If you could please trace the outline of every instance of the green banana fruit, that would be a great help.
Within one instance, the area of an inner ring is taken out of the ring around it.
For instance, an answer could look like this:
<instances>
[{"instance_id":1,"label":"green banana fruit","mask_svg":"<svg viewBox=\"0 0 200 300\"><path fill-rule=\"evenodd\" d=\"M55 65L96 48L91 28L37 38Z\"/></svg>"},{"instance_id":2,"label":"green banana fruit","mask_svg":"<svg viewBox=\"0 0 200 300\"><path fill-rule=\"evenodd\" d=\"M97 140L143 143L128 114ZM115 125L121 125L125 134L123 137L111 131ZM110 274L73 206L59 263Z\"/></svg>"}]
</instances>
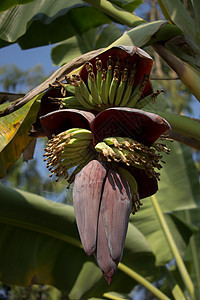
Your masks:
<instances>
[{"instance_id":1,"label":"green banana fruit","mask_svg":"<svg viewBox=\"0 0 200 300\"><path fill-rule=\"evenodd\" d=\"M63 108L76 109L84 110L85 108L86 107L82 106L75 96L69 96L71 97L62 98L62 102Z\"/></svg>"},{"instance_id":2,"label":"green banana fruit","mask_svg":"<svg viewBox=\"0 0 200 300\"><path fill-rule=\"evenodd\" d=\"M95 150L100 153L102 153L109 161L109 157L114 157L115 155L115 154L111 147L110 147L104 142L100 142L95 146Z\"/></svg>"},{"instance_id":3,"label":"green banana fruit","mask_svg":"<svg viewBox=\"0 0 200 300\"><path fill-rule=\"evenodd\" d=\"M128 77L128 71L126 67L123 71L123 72L121 76L121 81L117 90L116 98L114 104L115 106L119 106L121 102L123 95L126 85Z\"/></svg>"},{"instance_id":4,"label":"green banana fruit","mask_svg":"<svg viewBox=\"0 0 200 300\"><path fill-rule=\"evenodd\" d=\"M118 106L125 107L135 107L138 101L141 97L145 87L149 79L149 75L145 75L140 83L134 88L135 78L137 69L135 64L130 67L128 59L125 64L124 69L120 69L121 65L118 57L115 63L115 66L113 66L115 58L114 60L110 55L107 60L107 69L102 69L103 62L97 57L94 65L90 62L86 62L85 67L87 74L87 84L81 78L81 75L72 75L72 77L66 77L67 84L68 83L75 87L75 96L80 104L82 106L89 110L93 110L100 111L108 107ZM151 96L138 104L138 107L145 105L151 100ZM156 93L151 95L154 100Z\"/></svg>"},{"instance_id":5,"label":"green banana fruit","mask_svg":"<svg viewBox=\"0 0 200 300\"><path fill-rule=\"evenodd\" d=\"M102 70L102 74L101 78L102 76L101 89L100 94L101 98L101 102L106 105L108 104L108 99L106 95L106 82L107 74L105 70L105 69Z\"/></svg>"},{"instance_id":6,"label":"green banana fruit","mask_svg":"<svg viewBox=\"0 0 200 300\"><path fill-rule=\"evenodd\" d=\"M135 107L135 106L137 102L140 98L149 79L149 76L148 75L144 75L142 82L138 85L136 87L129 99L128 104L127 102L127 107Z\"/></svg>"},{"instance_id":7,"label":"green banana fruit","mask_svg":"<svg viewBox=\"0 0 200 300\"><path fill-rule=\"evenodd\" d=\"M109 104L109 92L111 84L112 78L112 61L111 56L108 57L107 66L107 73L106 80L105 85L106 83L105 92L105 103Z\"/></svg>"},{"instance_id":8,"label":"green banana fruit","mask_svg":"<svg viewBox=\"0 0 200 300\"><path fill-rule=\"evenodd\" d=\"M92 72L91 72L88 77L90 81L90 90L92 98L92 102L96 105L100 105L101 103L101 101L98 91L95 78L95 74Z\"/></svg>"},{"instance_id":9,"label":"green banana fruit","mask_svg":"<svg viewBox=\"0 0 200 300\"><path fill-rule=\"evenodd\" d=\"M85 164L89 161L95 157L94 150L93 152L91 146L92 140L92 136L91 131L81 128L72 128L65 131L52 138L47 145L45 149L46 152L44 156L46 156L45 161L47 161L47 166L51 173L51 177L54 173L58 178L63 177L66 179L68 176L67 170L80 164Z\"/></svg>"},{"instance_id":10,"label":"green banana fruit","mask_svg":"<svg viewBox=\"0 0 200 300\"><path fill-rule=\"evenodd\" d=\"M160 89L162 90L157 90L157 92L149 95L137 102L135 106L133 106L137 109L141 109L145 106L152 101L154 104L155 102L155 100L158 95L162 92L164 92L164 90Z\"/></svg>"},{"instance_id":11,"label":"green banana fruit","mask_svg":"<svg viewBox=\"0 0 200 300\"><path fill-rule=\"evenodd\" d=\"M134 66L130 74L127 85L126 90L125 89L123 97L119 105L122 107L126 107L129 101L132 91L135 80L135 75L136 71L135 66Z\"/></svg>"},{"instance_id":12,"label":"green banana fruit","mask_svg":"<svg viewBox=\"0 0 200 300\"><path fill-rule=\"evenodd\" d=\"M130 187L132 198L132 214L136 214L134 213L138 211L138 210L142 204L140 201L140 199L138 191L138 186L137 182L130 172L126 169L122 167L120 167L119 166L118 171L128 182Z\"/></svg>"},{"instance_id":13,"label":"green banana fruit","mask_svg":"<svg viewBox=\"0 0 200 300\"><path fill-rule=\"evenodd\" d=\"M96 60L96 67L97 71L96 78L96 83L98 94L100 95L101 86L102 80L102 62L98 57Z\"/></svg>"},{"instance_id":14,"label":"green banana fruit","mask_svg":"<svg viewBox=\"0 0 200 300\"><path fill-rule=\"evenodd\" d=\"M113 77L110 85L109 94L109 102L112 106L114 104L115 100L118 87L119 83L119 70L117 66L115 66Z\"/></svg>"},{"instance_id":15,"label":"green banana fruit","mask_svg":"<svg viewBox=\"0 0 200 300\"><path fill-rule=\"evenodd\" d=\"M83 92L80 85L76 85L78 86L75 86L75 95L80 104L90 110L94 109L94 106L86 100L83 96Z\"/></svg>"}]
</instances>

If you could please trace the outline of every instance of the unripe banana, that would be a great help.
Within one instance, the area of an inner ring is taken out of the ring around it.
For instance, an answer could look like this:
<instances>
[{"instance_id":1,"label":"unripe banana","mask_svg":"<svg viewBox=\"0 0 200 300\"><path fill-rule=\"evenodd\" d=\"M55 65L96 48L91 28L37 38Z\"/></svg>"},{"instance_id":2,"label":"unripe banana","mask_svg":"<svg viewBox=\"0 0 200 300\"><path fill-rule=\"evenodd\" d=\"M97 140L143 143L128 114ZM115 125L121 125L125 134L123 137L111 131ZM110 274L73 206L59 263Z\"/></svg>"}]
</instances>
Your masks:
<instances>
[{"instance_id":1,"label":"unripe banana","mask_svg":"<svg viewBox=\"0 0 200 300\"><path fill-rule=\"evenodd\" d=\"M135 66L134 66L131 72L130 76L128 80L127 86L122 99L120 103L121 108L122 107L126 107L128 102L129 102L129 101L132 91L135 79L135 75L136 71Z\"/></svg>"},{"instance_id":2,"label":"unripe banana","mask_svg":"<svg viewBox=\"0 0 200 300\"><path fill-rule=\"evenodd\" d=\"M102 78L101 89L100 94L101 98L101 102L106 105L108 104L108 100L106 96L106 82L107 74L105 70L102 70Z\"/></svg>"},{"instance_id":3,"label":"unripe banana","mask_svg":"<svg viewBox=\"0 0 200 300\"><path fill-rule=\"evenodd\" d=\"M83 96L82 92L81 87L77 85L75 88L75 95L77 98L77 99L81 105L90 110L93 110L94 108L94 106L86 100Z\"/></svg>"},{"instance_id":4,"label":"unripe banana","mask_svg":"<svg viewBox=\"0 0 200 300\"><path fill-rule=\"evenodd\" d=\"M115 156L115 152L113 151L111 147L110 147L104 142L99 142L95 147L95 149L96 151L101 153L106 157L109 159L109 157L113 157Z\"/></svg>"},{"instance_id":5,"label":"unripe banana","mask_svg":"<svg viewBox=\"0 0 200 300\"><path fill-rule=\"evenodd\" d=\"M104 138L103 140L106 144L110 146L115 145L113 146L118 147L120 145L117 139L118 138L112 137L107 137L109 138Z\"/></svg>"},{"instance_id":6,"label":"unripe banana","mask_svg":"<svg viewBox=\"0 0 200 300\"><path fill-rule=\"evenodd\" d=\"M97 85L96 87L95 75L92 71L89 75L90 85L90 90L92 98L93 105L94 104L99 105L101 104L101 100L99 95L98 92Z\"/></svg>"},{"instance_id":7,"label":"unripe banana","mask_svg":"<svg viewBox=\"0 0 200 300\"><path fill-rule=\"evenodd\" d=\"M117 90L117 93L115 101L115 106L119 106L120 103L122 99L123 95L126 85L128 76L128 71L126 67L123 72L121 77L121 81Z\"/></svg>"},{"instance_id":8,"label":"unripe banana","mask_svg":"<svg viewBox=\"0 0 200 300\"><path fill-rule=\"evenodd\" d=\"M73 128L68 130L67 129L66 134L72 134L70 135L74 137L72 138L79 139L88 140L86 139L92 140L92 135L91 131L83 128Z\"/></svg>"},{"instance_id":9,"label":"unripe banana","mask_svg":"<svg viewBox=\"0 0 200 300\"><path fill-rule=\"evenodd\" d=\"M82 106L75 96L69 96L71 97L62 98L62 102L63 108L75 109L79 109L82 110L87 109L83 106Z\"/></svg>"},{"instance_id":10,"label":"unripe banana","mask_svg":"<svg viewBox=\"0 0 200 300\"><path fill-rule=\"evenodd\" d=\"M152 101L154 104L155 102L155 100L158 95L162 92L164 92L164 90L160 89L162 90L157 90L157 92L149 95L137 102L135 106L133 106L137 109L141 109L145 106Z\"/></svg>"},{"instance_id":11,"label":"unripe banana","mask_svg":"<svg viewBox=\"0 0 200 300\"><path fill-rule=\"evenodd\" d=\"M138 191L138 186L137 182L132 174L127 170L119 166L118 171L121 175L125 177L125 178L128 182L130 187L132 198L132 213L135 214L138 210L142 204L140 201L140 199Z\"/></svg>"},{"instance_id":12,"label":"unripe banana","mask_svg":"<svg viewBox=\"0 0 200 300\"><path fill-rule=\"evenodd\" d=\"M112 106L114 104L116 96L119 83L119 70L117 66L116 66L114 70L114 72L112 80L110 87L109 94L109 102Z\"/></svg>"},{"instance_id":13,"label":"unripe banana","mask_svg":"<svg viewBox=\"0 0 200 300\"><path fill-rule=\"evenodd\" d=\"M107 63L107 69L106 84L105 97L106 97L105 101L108 105L109 101L109 92L111 84L112 78L112 60L110 56L109 57Z\"/></svg>"},{"instance_id":14,"label":"unripe banana","mask_svg":"<svg viewBox=\"0 0 200 300\"><path fill-rule=\"evenodd\" d=\"M143 79L139 85L137 85L135 89L128 102L127 107L135 107L135 106L137 102L140 98L145 87L149 79L149 76L148 75L144 75Z\"/></svg>"},{"instance_id":15,"label":"unripe banana","mask_svg":"<svg viewBox=\"0 0 200 300\"><path fill-rule=\"evenodd\" d=\"M99 94L100 95L102 80L102 61L98 58L97 57L96 64L96 71L97 69L96 80L97 90Z\"/></svg>"},{"instance_id":16,"label":"unripe banana","mask_svg":"<svg viewBox=\"0 0 200 300\"><path fill-rule=\"evenodd\" d=\"M120 167L119 166L118 171L122 176L124 176L127 181L128 181L130 188L132 196L133 196L133 195L138 193L138 185L135 179L128 170L122 167Z\"/></svg>"}]
</instances>

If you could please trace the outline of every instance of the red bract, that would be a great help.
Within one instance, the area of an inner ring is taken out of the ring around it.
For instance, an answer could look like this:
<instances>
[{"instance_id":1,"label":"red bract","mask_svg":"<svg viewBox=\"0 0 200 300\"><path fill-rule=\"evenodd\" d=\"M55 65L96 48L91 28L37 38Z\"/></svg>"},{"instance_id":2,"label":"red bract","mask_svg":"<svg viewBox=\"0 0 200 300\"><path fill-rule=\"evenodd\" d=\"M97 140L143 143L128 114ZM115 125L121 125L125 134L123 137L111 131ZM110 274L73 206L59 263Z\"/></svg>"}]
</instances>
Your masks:
<instances>
[{"instance_id":1,"label":"red bract","mask_svg":"<svg viewBox=\"0 0 200 300\"><path fill-rule=\"evenodd\" d=\"M145 75L150 75L154 62L152 58L146 52L139 48L134 46L124 46L120 45L112 48L98 55L98 59L102 61L102 69L107 69L108 58L111 57L113 66L119 61L119 70L120 74L127 66L129 68L135 64L136 71L135 78L134 87L138 85L142 80ZM153 91L152 86L149 79L144 89L141 99L154 92ZM85 64L79 73L83 81L87 84L88 73L86 69L86 65ZM88 61L93 65L93 69L96 76L97 71L96 66L97 57L92 58Z\"/></svg>"},{"instance_id":2,"label":"red bract","mask_svg":"<svg viewBox=\"0 0 200 300\"><path fill-rule=\"evenodd\" d=\"M43 116L40 120L44 130L49 137L53 137L50 141L49 148L47 156L50 157L50 166L55 162L58 177L66 172L62 165L66 165L65 160L61 160L62 154L66 158L65 146L67 148L72 140L78 140L78 136L70 133L71 128L75 127L78 131L81 126L85 130L91 130L91 139L88 144L92 155L80 166L79 173L75 179L73 190L73 200L77 224L82 244L85 251L89 256L93 254L106 279L109 284L116 271L118 264L122 258L129 217L131 210L135 213L141 204L139 199L152 195L157 191L157 183L158 173L154 172L154 167L161 168L157 161L161 158L150 147L159 137L163 133L170 128L166 120L154 114L135 109L125 108L111 108L99 113L96 117L92 113L83 111L69 109L65 110L56 111ZM147 168L142 165L143 167L137 165L137 159L141 159L142 162L147 159ZM98 145L105 144L105 147L99 155L96 151ZM118 159L113 150L117 145L118 142L118 148L116 148L122 156ZM126 157L126 151L131 155L133 164L131 164L128 156ZM106 137L111 143L114 139L114 146L108 146ZM82 145L79 150L81 155L83 150ZM115 138L108 139L110 137L117 137L115 142ZM74 148L75 152L79 148ZM73 159L75 154L71 154ZM129 175L126 175L127 170Z\"/></svg>"},{"instance_id":3,"label":"red bract","mask_svg":"<svg viewBox=\"0 0 200 300\"><path fill-rule=\"evenodd\" d=\"M154 93L152 87L149 77L154 62L150 56L141 49L134 46L116 46L94 57L87 62L80 68L73 71L73 75L66 75L66 82L56 80L44 94L41 99L41 103L36 122L33 125L30 135L35 137L44 136L39 120L40 117L54 111L67 108L72 109L85 109L96 115L100 111L104 110L109 107L130 107L141 108L150 101L155 99L160 92ZM68 88L71 84L71 89Z\"/></svg>"},{"instance_id":4,"label":"red bract","mask_svg":"<svg viewBox=\"0 0 200 300\"><path fill-rule=\"evenodd\" d=\"M118 264L122 257L130 212L135 213L141 206L140 199L150 196L156 192L158 188L157 182L160 174L154 169L161 170L161 156L158 151L169 151L165 146L156 142L159 137L170 128L168 122L156 114L145 112L136 108L141 108L156 97L160 92L154 93L149 77L153 64L152 58L144 51L136 47L117 46L101 53L84 64L79 70L73 71L73 76L66 76L66 82L56 82L55 89L51 87L43 96L39 115L42 128L39 132L44 132L50 139L45 154L49 170L59 178L64 176L71 184L74 180L73 195L73 200L77 224L82 244L86 254L94 256L109 285L116 271ZM68 171L71 167L77 167L69 177ZM71 84L70 96L65 95ZM53 110L59 105L60 110Z\"/></svg>"}]
</instances>

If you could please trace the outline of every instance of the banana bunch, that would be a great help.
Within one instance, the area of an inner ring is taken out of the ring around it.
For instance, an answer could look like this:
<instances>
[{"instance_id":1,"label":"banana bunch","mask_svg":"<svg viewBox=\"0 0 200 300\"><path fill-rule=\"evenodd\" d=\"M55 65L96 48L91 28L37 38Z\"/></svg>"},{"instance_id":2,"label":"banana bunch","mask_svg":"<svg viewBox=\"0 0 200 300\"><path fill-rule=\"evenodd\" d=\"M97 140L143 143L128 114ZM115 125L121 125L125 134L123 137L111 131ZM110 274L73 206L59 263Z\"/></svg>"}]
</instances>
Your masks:
<instances>
[{"instance_id":1,"label":"banana bunch","mask_svg":"<svg viewBox=\"0 0 200 300\"><path fill-rule=\"evenodd\" d=\"M144 169L147 174L150 178L154 177L159 180L160 173L156 172L155 168L159 170L163 167L159 162L163 162L162 157L158 151L164 151L169 153L169 149L163 144L155 143L152 147L148 147L130 138L126 137L107 137L109 138L104 138L103 142L99 142L95 147L95 150L100 153L104 158L105 156L108 162L113 161L125 163L128 166Z\"/></svg>"},{"instance_id":2,"label":"banana bunch","mask_svg":"<svg viewBox=\"0 0 200 300\"><path fill-rule=\"evenodd\" d=\"M46 157L43 161L47 161L47 167L51 173L50 177L54 175L54 174L58 177L56 181L63 177L71 184L74 180L76 174L90 161L97 156L92 148L92 134L90 130L79 128L73 128L60 133L51 139L47 145L44 156ZM69 177L68 170L73 167L77 167L76 168Z\"/></svg>"},{"instance_id":3,"label":"banana bunch","mask_svg":"<svg viewBox=\"0 0 200 300\"><path fill-rule=\"evenodd\" d=\"M149 80L149 75L145 75L140 83L135 87L135 78L137 69L136 64L129 66L128 61L122 71L119 60L118 58L115 64L111 56L109 56L107 62L107 70L102 68L102 61L98 58L96 58L96 62L94 66L91 62L87 62L85 66L87 73L87 80L86 84L80 75L66 76L65 78L67 83L74 87L75 95L80 105L90 110L95 110L100 111L105 109L109 107L119 106L124 107L136 108L140 109L148 103L156 98L163 90L160 90L140 100L143 91L146 85Z\"/></svg>"}]
</instances>

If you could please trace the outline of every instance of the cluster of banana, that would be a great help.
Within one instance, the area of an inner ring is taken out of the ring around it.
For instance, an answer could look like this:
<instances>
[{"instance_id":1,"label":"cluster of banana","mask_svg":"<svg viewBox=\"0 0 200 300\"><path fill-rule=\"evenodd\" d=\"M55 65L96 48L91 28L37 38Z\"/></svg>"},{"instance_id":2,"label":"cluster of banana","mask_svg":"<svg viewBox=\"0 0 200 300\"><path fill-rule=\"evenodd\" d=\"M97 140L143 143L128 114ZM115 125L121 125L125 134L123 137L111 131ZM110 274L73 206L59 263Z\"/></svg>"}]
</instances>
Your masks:
<instances>
[{"instance_id":1,"label":"cluster of banana","mask_svg":"<svg viewBox=\"0 0 200 300\"><path fill-rule=\"evenodd\" d=\"M120 137L108 137L103 140L103 142L99 142L95 147L95 150L103 155L109 161L113 160L117 162L121 161L128 166L144 169L147 174L150 178L154 177L159 180L160 173L156 172L155 168L159 170L162 168L160 162L164 162L161 155L156 151L164 151L169 154L169 149L165 145L158 142L150 148L134 140L127 137L126 138Z\"/></svg>"},{"instance_id":2,"label":"cluster of banana","mask_svg":"<svg viewBox=\"0 0 200 300\"><path fill-rule=\"evenodd\" d=\"M87 109L100 111L105 109L109 107L119 106L124 107L128 107L140 109L148 103L153 100L154 101L158 94L159 94L164 90L160 90L138 101L141 97L143 91L149 79L149 75L144 75L143 80L136 87L135 85L136 65L129 66L128 63L121 72L119 59L114 65L113 59L109 55L107 62L107 70L102 69L102 61L98 58L96 59L95 70L93 64L89 62L85 64L88 75L87 84L83 81L80 75L66 76L66 82L75 88L75 96L77 100L74 99L75 103L78 99L79 105ZM63 101L70 103L67 98Z\"/></svg>"},{"instance_id":3,"label":"cluster of banana","mask_svg":"<svg viewBox=\"0 0 200 300\"><path fill-rule=\"evenodd\" d=\"M51 173L50 177L54 175L54 173L57 178L57 182L61 177L65 177L70 185L74 180L76 174L90 161L92 160L97 156L92 148L92 134L90 130L79 128L72 128L61 133L52 138L47 145L44 156L47 157L43 160L47 162L47 167ZM75 169L69 177L68 169L75 167Z\"/></svg>"}]
</instances>

